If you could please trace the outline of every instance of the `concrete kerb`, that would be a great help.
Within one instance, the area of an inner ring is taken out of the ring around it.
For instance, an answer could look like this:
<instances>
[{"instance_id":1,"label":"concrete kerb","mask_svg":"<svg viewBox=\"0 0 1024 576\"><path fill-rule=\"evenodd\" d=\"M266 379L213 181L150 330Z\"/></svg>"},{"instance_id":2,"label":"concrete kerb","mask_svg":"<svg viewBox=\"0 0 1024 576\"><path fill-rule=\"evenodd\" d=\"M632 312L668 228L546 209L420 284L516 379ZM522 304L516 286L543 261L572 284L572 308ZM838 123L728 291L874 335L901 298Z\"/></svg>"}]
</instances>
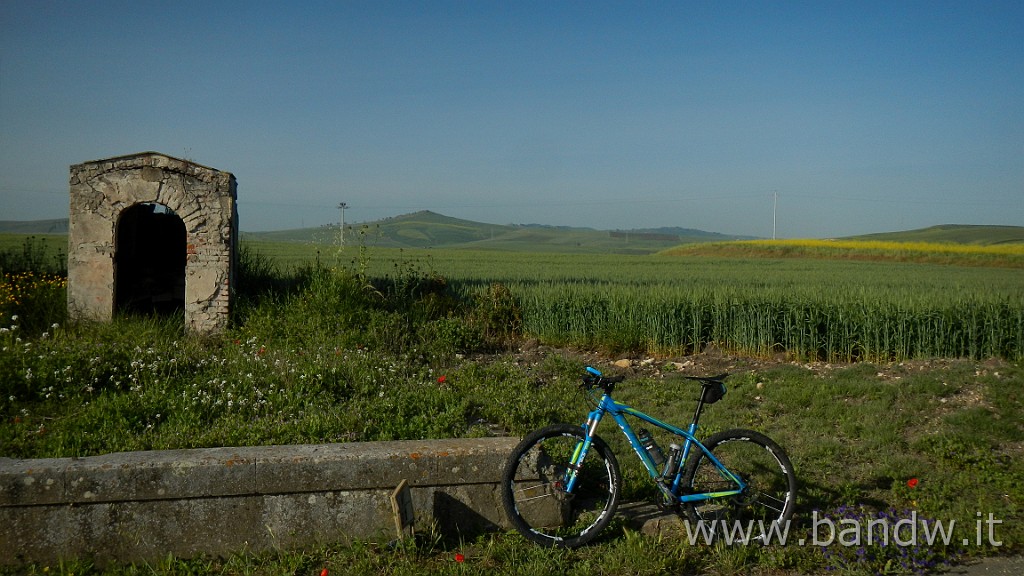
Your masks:
<instances>
[{"instance_id":1,"label":"concrete kerb","mask_svg":"<svg viewBox=\"0 0 1024 576\"><path fill-rule=\"evenodd\" d=\"M519 440L515 438L462 439L200 449L119 453L92 457L26 460L0 458L0 564L7 565L86 558L101 562L134 562L174 556L224 555L245 550L257 551L272 548L299 548L355 539L394 539L397 531L391 496L403 479L409 488L417 530L433 525L443 532L466 535L507 527L500 501L499 482L504 461Z\"/></svg>"}]
</instances>

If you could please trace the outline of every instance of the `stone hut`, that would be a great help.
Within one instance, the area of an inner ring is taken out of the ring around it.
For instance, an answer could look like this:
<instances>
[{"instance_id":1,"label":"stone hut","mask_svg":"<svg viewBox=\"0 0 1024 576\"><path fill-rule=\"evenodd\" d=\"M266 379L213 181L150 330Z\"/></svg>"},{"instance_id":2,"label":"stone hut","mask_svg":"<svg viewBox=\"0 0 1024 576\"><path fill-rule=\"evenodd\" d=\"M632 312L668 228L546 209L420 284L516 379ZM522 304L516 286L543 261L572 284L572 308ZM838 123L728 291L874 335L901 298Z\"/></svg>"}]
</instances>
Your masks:
<instances>
[{"instance_id":1,"label":"stone hut","mask_svg":"<svg viewBox=\"0 0 1024 576\"><path fill-rule=\"evenodd\" d=\"M184 314L185 325L191 332L210 333L227 327L237 259L238 228L236 182L234 175L153 151L72 165L70 169L70 195L68 273L68 310L71 317L108 321L117 313L129 312L167 314Z\"/></svg>"}]
</instances>

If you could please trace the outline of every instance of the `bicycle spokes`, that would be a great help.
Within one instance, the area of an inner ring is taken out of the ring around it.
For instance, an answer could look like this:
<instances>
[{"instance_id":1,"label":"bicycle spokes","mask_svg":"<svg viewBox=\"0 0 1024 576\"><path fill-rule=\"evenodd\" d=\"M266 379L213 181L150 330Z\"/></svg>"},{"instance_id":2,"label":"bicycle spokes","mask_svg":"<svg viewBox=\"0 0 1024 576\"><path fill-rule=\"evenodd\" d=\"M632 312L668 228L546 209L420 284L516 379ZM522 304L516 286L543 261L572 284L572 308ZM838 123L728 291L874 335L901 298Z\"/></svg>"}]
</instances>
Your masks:
<instances>
[{"instance_id":1,"label":"bicycle spokes","mask_svg":"<svg viewBox=\"0 0 1024 576\"><path fill-rule=\"evenodd\" d=\"M698 520L755 521L781 521L787 519L792 512L792 502L795 480L788 460L772 442L760 435L734 434L710 438L707 445L716 458L729 472L725 472L703 453L698 455L688 471L691 476L690 489L693 493L708 493L721 495L741 488L731 477L729 473L738 477L743 486L739 493L692 503L693 514Z\"/></svg>"},{"instance_id":2,"label":"bicycle spokes","mask_svg":"<svg viewBox=\"0 0 1024 576\"><path fill-rule=\"evenodd\" d=\"M514 521L523 525L529 538L545 544L574 545L592 537L589 533L600 529L607 521L617 499L617 472L609 462L606 447L592 444L584 455L580 450L582 430L572 428L544 434L524 442L506 473L512 484L506 504Z\"/></svg>"}]
</instances>

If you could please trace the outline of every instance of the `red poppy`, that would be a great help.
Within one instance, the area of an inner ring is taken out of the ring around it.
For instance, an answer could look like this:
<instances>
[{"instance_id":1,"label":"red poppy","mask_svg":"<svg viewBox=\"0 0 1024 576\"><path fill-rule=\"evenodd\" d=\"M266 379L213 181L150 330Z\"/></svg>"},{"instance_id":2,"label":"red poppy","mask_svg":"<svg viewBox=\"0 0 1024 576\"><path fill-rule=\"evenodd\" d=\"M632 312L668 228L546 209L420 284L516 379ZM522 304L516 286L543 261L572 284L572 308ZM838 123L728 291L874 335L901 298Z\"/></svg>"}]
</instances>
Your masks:
<instances>
[{"instance_id":1,"label":"red poppy","mask_svg":"<svg viewBox=\"0 0 1024 576\"><path fill-rule=\"evenodd\" d=\"M906 483L908 487L912 489L915 488L918 484L919 480L916 478L911 478Z\"/></svg>"},{"instance_id":2,"label":"red poppy","mask_svg":"<svg viewBox=\"0 0 1024 576\"><path fill-rule=\"evenodd\" d=\"M328 576L328 569L325 568L321 571L320 576Z\"/></svg>"},{"instance_id":3,"label":"red poppy","mask_svg":"<svg viewBox=\"0 0 1024 576\"><path fill-rule=\"evenodd\" d=\"M446 382L446 376L444 375L442 375L437 378L437 382L442 384Z\"/></svg>"},{"instance_id":4,"label":"red poppy","mask_svg":"<svg viewBox=\"0 0 1024 576\"><path fill-rule=\"evenodd\" d=\"M461 553L456 553L455 556L455 561L458 563L463 563L465 559L465 556Z\"/></svg>"}]
</instances>

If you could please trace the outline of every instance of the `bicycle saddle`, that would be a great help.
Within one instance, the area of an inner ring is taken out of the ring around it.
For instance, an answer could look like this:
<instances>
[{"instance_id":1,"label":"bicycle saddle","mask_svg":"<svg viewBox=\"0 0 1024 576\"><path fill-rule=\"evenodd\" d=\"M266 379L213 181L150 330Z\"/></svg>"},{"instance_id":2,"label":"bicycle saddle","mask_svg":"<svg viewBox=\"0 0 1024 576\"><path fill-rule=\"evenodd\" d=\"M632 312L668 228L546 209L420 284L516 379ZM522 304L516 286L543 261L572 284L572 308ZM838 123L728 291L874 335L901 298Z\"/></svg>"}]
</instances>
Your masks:
<instances>
[{"instance_id":1,"label":"bicycle saddle","mask_svg":"<svg viewBox=\"0 0 1024 576\"><path fill-rule=\"evenodd\" d=\"M719 375L707 377L695 376L684 376L684 378L691 380L699 381L702 386L702 401L707 404L712 404L723 398L726 392L726 388L723 380L730 374L724 373Z\"/></svg>"}]
</instances>

